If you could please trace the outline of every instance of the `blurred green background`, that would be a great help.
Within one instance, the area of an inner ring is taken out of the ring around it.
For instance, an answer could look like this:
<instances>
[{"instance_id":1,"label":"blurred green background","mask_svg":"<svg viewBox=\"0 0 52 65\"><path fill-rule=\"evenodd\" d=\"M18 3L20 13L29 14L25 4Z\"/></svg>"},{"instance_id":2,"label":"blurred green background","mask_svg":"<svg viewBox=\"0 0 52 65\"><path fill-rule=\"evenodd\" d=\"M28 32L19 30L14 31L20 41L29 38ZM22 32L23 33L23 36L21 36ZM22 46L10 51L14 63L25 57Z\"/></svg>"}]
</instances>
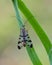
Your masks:
<instances>
[{"instance_id":1,"label":"blurred green background","mask_svg":"<svg viewBox=\"0 0 52 65\"><path fill-rule=\"evenodd\" d=\"M0 65L32 65L32 63L29 57L25 48L23 48L19 51L16 46L17 44L20 30L15 16L15 11L11 0L0 0ZM52 28L51 30L52 26L52 0L23 0L23 1L32 13L39 23L44 30L48 36L51 42L52 42ZM20 11L20 15L21 15L23 20L26 24L26 26L29 32L29 34L33 42L34 47L37 54L43 65L50 65L48 56L45 50L45 49L42 44L40 40L34 31L31 26L27 21L26 23L27 20L26 19Z\"/></svg>"}]
</instances>

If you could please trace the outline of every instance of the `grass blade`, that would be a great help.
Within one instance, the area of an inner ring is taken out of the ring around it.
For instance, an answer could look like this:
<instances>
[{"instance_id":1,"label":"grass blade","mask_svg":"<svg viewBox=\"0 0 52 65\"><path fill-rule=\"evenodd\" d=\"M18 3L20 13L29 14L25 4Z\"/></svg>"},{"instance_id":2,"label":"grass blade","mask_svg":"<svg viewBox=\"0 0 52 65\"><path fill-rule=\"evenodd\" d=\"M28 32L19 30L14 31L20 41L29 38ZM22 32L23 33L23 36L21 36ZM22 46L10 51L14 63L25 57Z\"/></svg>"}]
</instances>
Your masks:
<instances>
[{"instance_id":1,"label":"grass blade","mask_svg":"<svg viewBox=\"0 0 52 65\"><path fill-rule=\"evenodd\" d=\"M42 65L38 57L35 52L34 48L30 49L29 47L26 47L28 54L33 64L34 65ZM13 1L13 2L16 12L16 17L17 15L18 22L20 22L19 26L21 27L21 22L23 24L20 18L20 16L18 10L19 9L16 9L18 6L18 4L16 8L16 2L14 2L14 0ZM17 12L18 12L18 13L17 14Z\"/></svg>"},{"instance_id":2,"label":"grass blade","mask_svg":"<svg viewBox=\"0 0 52 65\"><path fill-rule=\"evenodd\" d=\"M32 14L21 0L18 0L18 3L19 3L19 8L28 20L30 24L30 23L35 31L36 32L42 43L42 42L47 52L50 60L50 64L52 65L52 58L51 57L52 57L52 51L50 51L52 47L51 43L48 37L41 27ZM31 17L31 18L30 17ZM29 19L30 18L30 19ZM51 57L50 57L51 56Z\"/></svg>"},{"instance_id":3,"label":"grass blade","mask_svg":"<svg viewBox=\"0 0 52 65\"><path fill-rule=\"evenodd\" d=\"M30 24L32 25L33 28L33 27L36 33L36 32L42 42L47 51L48 54L48 51L50 50L51 44L50 44L51 43L50 40L48 38L45 32L43 30L40 25L38 23L32 14L31 13L27 8L25 5L21 0L18 0L19 6L20 9L28 20ZM31 17L31 18L30 17ZM29 19L30 18L30 19Z\"/></svg>"}]
</instances>

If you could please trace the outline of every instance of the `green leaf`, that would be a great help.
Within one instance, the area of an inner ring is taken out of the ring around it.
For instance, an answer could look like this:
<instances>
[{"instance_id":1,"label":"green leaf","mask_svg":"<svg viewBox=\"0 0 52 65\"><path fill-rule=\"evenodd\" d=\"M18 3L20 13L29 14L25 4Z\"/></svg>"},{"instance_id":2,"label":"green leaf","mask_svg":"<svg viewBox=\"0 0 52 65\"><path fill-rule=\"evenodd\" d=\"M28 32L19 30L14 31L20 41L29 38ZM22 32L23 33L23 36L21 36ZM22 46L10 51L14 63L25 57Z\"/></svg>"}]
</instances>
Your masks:
<instances>
[{"instance_id":1,"label":"green leaf","mask_svg":"<svg viewBox=\"0 0 52 65\"><path fill-rule=\"evenodd\" d=\"M26 47L28 54L33 64L34 65L42 65L33 47L31 50L29 47ZM16 6L16 2L13 0L13 4L15 8L16 14L18 21L19 26L21 27L21 22L23 25L22 20L21 18L20 20L20 16L18 10L18 1L17 4L17 8ZM20 24L19 25L19 23L20 23Z\"/></svg>"},{"instance_id":2,"label":"green leaf","mask_svg":"<svg viewBox=\"0 0 52 65\"><path fill-rule=\"evenodd\" d=\"M30 24L31 24L34 30L37 34L43 44L46 50L50 60L50 63L52 65L52 58L51 57L52 57L52 54L50 50L51 50L52 47L51 43L47 35L46 34L43 30L37 21L32 14L21 0L18 0L19 8L21 11L22 12L28 20ZM51 57L50 57L51 54ZM31 18L30 17L31 17ZM29 18L30 18L30 19Z\"/></svg>"}]
</instances>

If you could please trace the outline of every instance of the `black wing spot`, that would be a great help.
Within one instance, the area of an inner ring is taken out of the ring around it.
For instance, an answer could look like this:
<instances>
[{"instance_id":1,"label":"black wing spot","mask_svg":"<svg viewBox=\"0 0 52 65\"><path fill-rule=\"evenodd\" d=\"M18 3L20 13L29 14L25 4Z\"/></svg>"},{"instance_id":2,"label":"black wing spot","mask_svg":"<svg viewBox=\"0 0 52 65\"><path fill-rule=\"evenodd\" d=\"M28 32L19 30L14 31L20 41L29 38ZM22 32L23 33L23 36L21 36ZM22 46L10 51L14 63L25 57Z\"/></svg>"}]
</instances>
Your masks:
<instances>
[{"instance_id":1,"label":"black wing spot","mask_svg":"<svg viewBox=\"0 0 52 65\"><path fill-rule=\"evenodd\" d=\"M20 45L19 47L18 45L18 49L21 49Z\"/></svg>"},{"instance_id":2,"label":"black wing spot","mask_svg":"<svg viewBox=\"0 0 52 65\"><path fill-rule=\"evenodd\" d=\"M18 45L19 44L22 42L18 41Z\"/></svg>"},{"instance_id":3,"label":"black wing spot","mask_svg":"<svg viewBox=\"0 0 52 65\"><path fill-rule=\"evenodd\" d=\"M34 46L31 44L30 47L31 48Z\"/></svg>"},{"instance_id":4,"label":"black wing spot","mask_svg":"<svg viewBox=\"0 0 52 65\"><path fill-rule=\"evenodd\" d=\"M30 40L28 40L28 42L33 42Z\"/></svg>"},{"instance_id":5,"label":"black wing spot","mask_svg":"<svg viewBox=\"0 0 52 65\"><path fill-rule=\"evenodd\" d=\"M20 37L19 39L21 39Z\"/></svg>"},{"instance_id":6,"label":"black wing spot","mask_svg":"<svg viewBox=\"0 0 52 65\"><path fill-rule=\"evenodd\" d=\"M31 37L26 37L29 38Z\"/></svg>"}]
</instances>

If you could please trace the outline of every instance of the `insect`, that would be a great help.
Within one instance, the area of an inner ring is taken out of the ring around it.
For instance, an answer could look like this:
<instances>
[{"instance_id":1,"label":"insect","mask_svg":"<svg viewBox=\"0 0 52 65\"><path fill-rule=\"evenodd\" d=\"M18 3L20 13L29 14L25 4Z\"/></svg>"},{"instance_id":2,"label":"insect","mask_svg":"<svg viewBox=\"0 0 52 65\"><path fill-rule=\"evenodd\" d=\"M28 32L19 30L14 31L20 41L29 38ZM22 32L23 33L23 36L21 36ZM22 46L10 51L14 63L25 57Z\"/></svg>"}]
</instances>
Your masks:
<instances>
[{"instance_id":1,"label":"insect","mask_svg":"<svg viewBox=\"0 0 52 65\"><path fill-rule=\"evenodd\" d=\"M23 46L26 47L26 45L30 47L31 49L33 46L32 42L28 34L28 32L25 27L25 25L23 25L23 26L20 30L19 41L18 42L18 46L17 44L18 49L21 49Z\"/></svg>"},{"instance_id":2,"label":"insect","mask_svg":"<svg viewBox=\"0 0 52 65\"><path fill-rule=\"evenodd\" d=\"M29 46L31 49L33 46L33 45L29 35L27 29L26 31L27 27L29 31L30 28L28 23L27 22L27 21L24 22L25 26L24 24L20 29L20 33L18 41L17 48L20 49L23 47ZM11 16L14 17L16 16Z\"/></svg>"}]
</instances>

